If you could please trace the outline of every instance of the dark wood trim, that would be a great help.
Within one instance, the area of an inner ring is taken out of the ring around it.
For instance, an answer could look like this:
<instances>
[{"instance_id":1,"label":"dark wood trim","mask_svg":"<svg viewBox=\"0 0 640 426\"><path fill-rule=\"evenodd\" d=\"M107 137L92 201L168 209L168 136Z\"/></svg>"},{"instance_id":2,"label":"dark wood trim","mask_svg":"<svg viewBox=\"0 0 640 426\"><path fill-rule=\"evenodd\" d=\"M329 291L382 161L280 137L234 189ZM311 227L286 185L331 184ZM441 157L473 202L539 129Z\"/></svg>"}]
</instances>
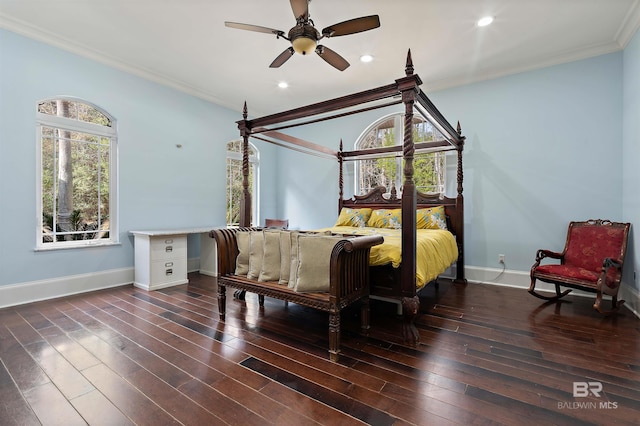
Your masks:
<instances>
[{"instance_id":1,"label":"dark wood trim","mask_svg":"<svg viewBox=\"0 0 640 426\"><path fill-rule=\"evenodd\" d=\"M464 137L452 127L419 87L423 83L419 76L415 74L410 49L406 58L405 75L391 84L287 111L249 120L245 106L242 120L237 122L245 141L253 133L274 132L268 126L281 125L278 129L300 125L296 121L343 110L365 104L391 98L400 98L404 106L405 131L402 152L404 160L402 200L402 220L405 225L402 232L402 254L400 294L407 319L413 318L419 309L419 301L415 299L416 291L415 281L416 261L416 232L415 225L417 196L413 175L413 160L416 148L412 131L414 108L417 104L442 132L451 148L458 150L458 200L452 222L457 227L463 228L462 170L462 152ZM420 340L411 319L405 331L408 341L414 345ZM458 281L464 282L464 255L459 257L457 268ZM250 195L244 198L243 217L250 217ZM314 144L298 141L294 141L295 146L303 146L309 150L321 152ZM461 235L458 241L460 253L464 252L463 231L456 229L454 233ZM342 162L350 155L345 155L342 150L337 154L342 174ZM247 226L251 222L241 221L241 226ZM321 117L316 120L321 121L329 118ZM248 187L248 182L244 182L242 187ZM339 201L339 207L343 206L345 202ZM243 163L248 162L248 158L243 158ZM248 172L243 178L248 181ZM345 114L355 113L348 110ZM242 155L249 156L244 151ZM343 184L341 179L341 194Z\"/></svg>"}]
</instances>

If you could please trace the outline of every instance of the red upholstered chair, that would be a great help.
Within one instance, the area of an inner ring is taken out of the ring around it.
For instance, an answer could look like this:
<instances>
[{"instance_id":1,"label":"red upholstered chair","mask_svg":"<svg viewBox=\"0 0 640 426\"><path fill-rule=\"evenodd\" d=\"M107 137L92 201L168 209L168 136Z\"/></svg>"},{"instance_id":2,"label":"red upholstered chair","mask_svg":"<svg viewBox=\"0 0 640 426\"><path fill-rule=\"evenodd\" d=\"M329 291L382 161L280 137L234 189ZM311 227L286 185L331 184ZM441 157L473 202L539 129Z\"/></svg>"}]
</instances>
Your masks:
<instances>
[{"instance_id":1,"label":"red upholstered chair","mask_svg":"<svg viewBox=\"0 0 640 426\"><path fill-rule=\"evenodd\" d=\"M561 253L545 250L538 250L536 254L536 260L530 271L531 281L529 292L536 297L547 300L556 300L568 294L571 289L560 292L560 286L569 287L596 293L596 300L593 306L599 313L608 314L617 311L624 301L618 301L617 296L620 285L625 254L626 250L630 224L598 219L581 222L570 222L564 249ZM536 280L554 284L556 292L554 296L546 296L535 291ZM606 311L601 308L602 294L610 295L612 299L612 310ZM559 259L561 264L540 264L544 258Z\"/></svg>"}]
</instances>

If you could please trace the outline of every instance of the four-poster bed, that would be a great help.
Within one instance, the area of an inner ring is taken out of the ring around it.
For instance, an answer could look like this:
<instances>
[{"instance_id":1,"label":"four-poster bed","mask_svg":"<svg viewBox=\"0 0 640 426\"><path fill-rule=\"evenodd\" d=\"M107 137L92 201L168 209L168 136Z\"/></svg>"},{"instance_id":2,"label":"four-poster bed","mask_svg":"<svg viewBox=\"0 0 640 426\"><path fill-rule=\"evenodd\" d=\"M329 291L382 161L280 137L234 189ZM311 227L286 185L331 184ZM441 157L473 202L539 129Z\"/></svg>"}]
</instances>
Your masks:
<instances>
[{"instance_id":1,"label":"four-poster bed","mask_svg":"<svg viewBox=\"0 0 640 426\"><path fill-rule=\"evenodd\" d=\"M465 139L461 134L460 125L455 130L419 87L422 83L420 77L414 73L410 50L407 56L405 76L388 85L279 113L249 120L246 102L243 113L243 119L237 122L243 141L243 194L240 221L241 228L251 226L251 195L249 191L249 170L248 147L250 137L321 157L333 159L339 161L339 195L338 212L344 207L382 209L394 208L401 209L401 246L402 260L399 269L387 266L371 267L371 295L401 300L404 318L403 331L406 343L417 345L419 337L413 322L419 311L419 301L416 284L416 215L419 208L443 206L447 219L449 231L454 235L457 248L456 281L465 283L464 268L464 238L462 153ZM369 149L356 151L343 151L342 140L338 151L284 134L280 130L323 121L399 104L404 104L404 137L402 146ZM344 200L343 175L343 163L361 158L382 155L403 156L403 182L400 198L396 198L394 189L390 198L383 196L385 189L375 189L366 195ZM419 152L451 151L457 151L457 196L453 198L417 192L414 178L414 155ZM415 143L412 128L415 111L432 124L443 138L432 142Z\"/></svg>"}]
</instances>

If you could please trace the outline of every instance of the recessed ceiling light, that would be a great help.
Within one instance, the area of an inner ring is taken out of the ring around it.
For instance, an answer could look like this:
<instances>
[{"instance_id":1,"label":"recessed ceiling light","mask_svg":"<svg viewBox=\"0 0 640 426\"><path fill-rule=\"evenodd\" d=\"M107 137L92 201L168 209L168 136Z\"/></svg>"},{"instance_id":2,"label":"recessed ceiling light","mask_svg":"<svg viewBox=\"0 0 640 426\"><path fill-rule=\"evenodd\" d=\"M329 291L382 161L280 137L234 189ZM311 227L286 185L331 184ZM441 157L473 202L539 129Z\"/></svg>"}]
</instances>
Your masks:
<instances>
[{"instance_id":1,"label":"recessed ceiling light","mask_svg":"<svg viewBox=\"0 0 640 426\"><path fill-rule=\"evenodd\" d=\"M282 81L278 83L278 87L282 89L284 89L288 87L288 83L283 81Z\"/></svg>"},{"instance_id":2,"label":"recessed ceiling light","mask_svg":"<svg viewBox=\"0 0 640 426\"><path fill-rule=\"evenodd\" d=\"M494 21L494 17L492 16L485 16L477 21L477 26L480 27L484 27L489 25Z\"/></svg>"},{"instance_id":3,"label":"recessed ceiling light","mask_svg":"<svg viewBox=\"0 0 640 426\"><path fill-rule=\"evenodd\" d=\"M373 60L373 56L368 54L365 54L360 57L361 62L367 63L372 61Z\"/></svg>"}]
</instances>

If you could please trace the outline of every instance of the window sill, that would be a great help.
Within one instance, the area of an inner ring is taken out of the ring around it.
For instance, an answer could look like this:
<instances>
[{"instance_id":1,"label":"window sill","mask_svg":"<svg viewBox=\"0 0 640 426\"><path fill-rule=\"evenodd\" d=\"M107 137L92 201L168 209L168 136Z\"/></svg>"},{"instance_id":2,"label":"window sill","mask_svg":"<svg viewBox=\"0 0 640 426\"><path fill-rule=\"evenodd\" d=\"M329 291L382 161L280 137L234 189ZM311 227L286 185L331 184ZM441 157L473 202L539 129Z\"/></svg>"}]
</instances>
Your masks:
<instances>
[{"instance_id":1,"label":"window sill","mask_svg":"<svg viewBox=\"0 0 640 426\"><path fill-rule=\"evenodd\" d=\"M87 242L79 243L57 244L38 246L34 249L35 252L74 249L79 249L97 247L119 246L122 245L119 241L97 241L88 243Z\"/></svg>"}]
</instances>

